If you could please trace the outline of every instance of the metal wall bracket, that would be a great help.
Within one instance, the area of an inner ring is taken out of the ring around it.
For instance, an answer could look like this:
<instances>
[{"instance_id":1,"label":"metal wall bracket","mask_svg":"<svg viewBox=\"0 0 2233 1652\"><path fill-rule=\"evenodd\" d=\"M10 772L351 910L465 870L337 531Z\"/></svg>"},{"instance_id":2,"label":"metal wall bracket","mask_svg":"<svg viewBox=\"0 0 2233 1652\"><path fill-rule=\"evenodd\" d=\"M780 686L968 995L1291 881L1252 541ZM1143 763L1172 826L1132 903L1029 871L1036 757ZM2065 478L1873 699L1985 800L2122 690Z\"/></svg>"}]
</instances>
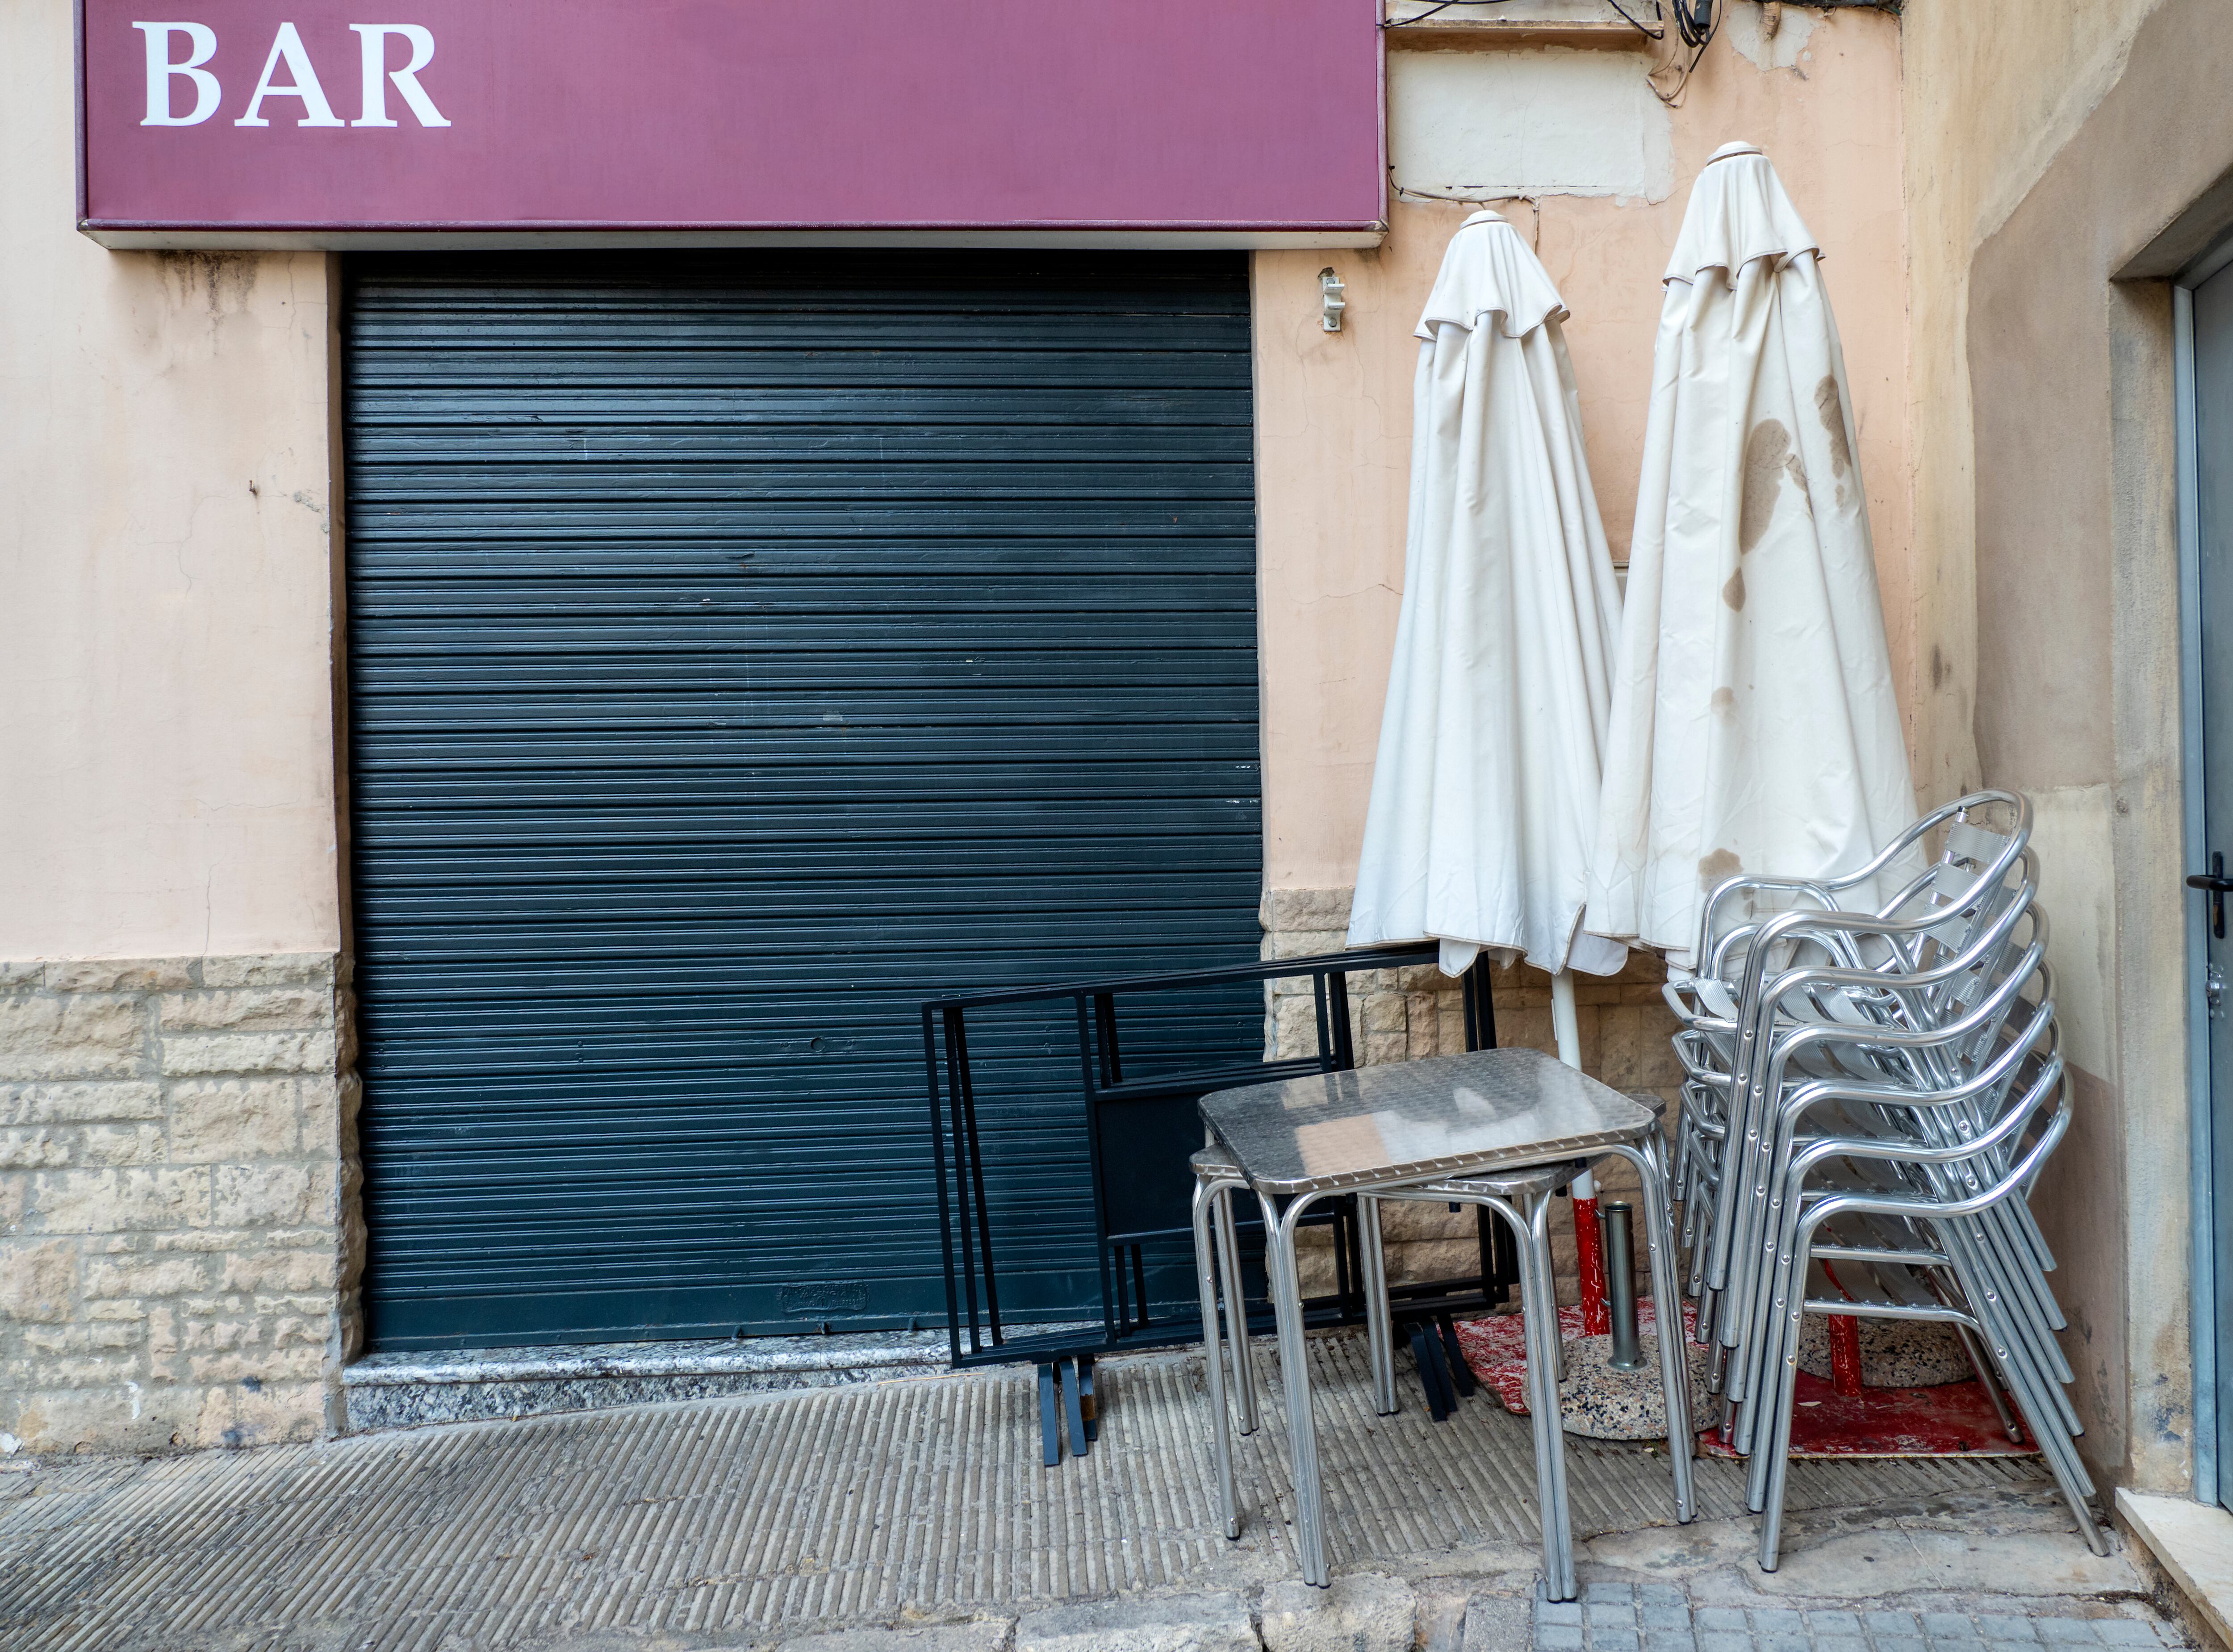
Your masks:
<instances>
[{"instance_id":1,"label":"metal wall bracket","mask_svg":"<svg viewBox=\"0 0 2233 1652\"><path fill-rule=\"evenodd\" d=\"M1343 329L1343 316L1346 308L1345 286L1331 266L1320 271L1323 308L1322 329L1327 333L1338 333Z\"/></svg>"}]
</instances>

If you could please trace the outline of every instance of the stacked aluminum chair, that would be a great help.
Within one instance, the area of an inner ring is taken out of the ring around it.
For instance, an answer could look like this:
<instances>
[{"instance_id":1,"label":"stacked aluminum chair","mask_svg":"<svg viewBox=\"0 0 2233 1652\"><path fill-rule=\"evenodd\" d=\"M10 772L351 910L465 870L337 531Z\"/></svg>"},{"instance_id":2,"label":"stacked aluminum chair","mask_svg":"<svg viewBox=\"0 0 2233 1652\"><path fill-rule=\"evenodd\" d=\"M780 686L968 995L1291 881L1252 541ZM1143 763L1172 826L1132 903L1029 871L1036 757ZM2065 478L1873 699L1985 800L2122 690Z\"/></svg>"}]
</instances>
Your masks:
<instances>
[{"instance_id":1,"label":"stacked aluminum chair","mask_svg":"<svg viewBox=\"0 0 2233 1652\"><path fill-rule=\"evenodd\" d=\"M1738 876L1716 887L1702 912L1695 974L1666 988L1683 1025L1675 1043L1685 1069L1684 1106L1672 1168L1703 1340L1712 1350L1725 1439L1750 1455L1749 1503L1763 1514L1760 1564L1773 1571L1777 1559L1802 1317L1808 1313L1950 1322L2013 1439L2021 1437L2003 1389L2041 1447L2091 1548L2108 1551L2088 1502L2093 1489L2072 1442L2083 1428L2062 1389L2074 1377L2054 1337L2066 1323L2044 1277L2055 1265L2026 1202L2041 1169L2068 1125L2071 1104L2059 1044L2026 801L2015 794L1983 791L1932 812L1865 868L1839 881ZM1872 912L1840 911L1839 895L1867 888L1887 898Z\"/></svg>"}]
</instances>

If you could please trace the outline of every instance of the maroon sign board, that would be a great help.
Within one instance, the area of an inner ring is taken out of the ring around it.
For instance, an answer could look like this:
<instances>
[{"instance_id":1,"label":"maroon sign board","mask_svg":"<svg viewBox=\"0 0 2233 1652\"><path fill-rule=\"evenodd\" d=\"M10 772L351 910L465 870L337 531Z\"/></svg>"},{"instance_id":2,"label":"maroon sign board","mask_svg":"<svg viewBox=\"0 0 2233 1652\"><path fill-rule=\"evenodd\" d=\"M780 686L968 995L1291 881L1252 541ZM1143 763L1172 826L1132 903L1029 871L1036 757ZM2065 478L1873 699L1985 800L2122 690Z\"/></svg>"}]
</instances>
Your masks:
<instances>
[{"instance_id":1,"label":"maroon sign board","mask_svg":"<svg viewBox=\"0 0 2233 1652\"><path fill-rule=\"evenodd\" d=\"M1383 235L1386 180L1377 0L79 0L80 227L108 246L314 246L770 241L1369 245Z\"/></svg>"}]
</instances>

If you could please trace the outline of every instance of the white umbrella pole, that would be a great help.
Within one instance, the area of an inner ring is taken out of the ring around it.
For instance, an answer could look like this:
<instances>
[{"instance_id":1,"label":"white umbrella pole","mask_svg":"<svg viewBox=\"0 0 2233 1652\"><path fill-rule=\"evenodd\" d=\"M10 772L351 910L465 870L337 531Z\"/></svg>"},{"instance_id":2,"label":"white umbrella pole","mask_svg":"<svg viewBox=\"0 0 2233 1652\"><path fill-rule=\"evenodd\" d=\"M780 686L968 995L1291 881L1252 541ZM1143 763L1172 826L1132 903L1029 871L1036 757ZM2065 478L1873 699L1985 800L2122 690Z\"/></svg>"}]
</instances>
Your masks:
<instances>
[{"instance_id":1,"label":"white umbrella pole","mask_svg":"<svg viewBox=\"0 0 2233 1652\"><path fill-rule=\"evenodd\" d=\"M1585 1172L1572 1178L1571 1192L1577 1245L1580 1302L1585 1335L1607 1334L1611 1328L1604 1259L1593 1178ZM1572 972L1562 970L1552 975L1552 1002L1554 1035L1559 1058L1579 1071L1582 1066Z\"/></svg>"}]
</instances>

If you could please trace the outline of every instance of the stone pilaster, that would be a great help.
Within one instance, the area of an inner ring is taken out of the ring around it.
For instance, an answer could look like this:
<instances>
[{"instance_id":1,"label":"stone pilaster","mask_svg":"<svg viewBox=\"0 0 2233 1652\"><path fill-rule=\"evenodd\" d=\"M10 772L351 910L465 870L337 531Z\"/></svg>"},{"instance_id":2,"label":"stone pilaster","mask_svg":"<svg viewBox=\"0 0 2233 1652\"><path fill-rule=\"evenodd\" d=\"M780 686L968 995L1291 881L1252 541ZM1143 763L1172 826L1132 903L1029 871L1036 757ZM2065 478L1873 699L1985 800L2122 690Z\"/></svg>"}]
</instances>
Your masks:
<instances>
[{"instance_id":1,"label":"stone pilaster","mask_svg":"<svg viewBox=\"0 0 2233 1652\"><path fill-rule=\"evenodd\" d=\"M0 1450L162 1449L308 1438L338 1415L340 1367L355 1351L363 1234L356 1205L356 1099L346 981L331 953L0 964Z\"/></svg>"}]
</instances>

